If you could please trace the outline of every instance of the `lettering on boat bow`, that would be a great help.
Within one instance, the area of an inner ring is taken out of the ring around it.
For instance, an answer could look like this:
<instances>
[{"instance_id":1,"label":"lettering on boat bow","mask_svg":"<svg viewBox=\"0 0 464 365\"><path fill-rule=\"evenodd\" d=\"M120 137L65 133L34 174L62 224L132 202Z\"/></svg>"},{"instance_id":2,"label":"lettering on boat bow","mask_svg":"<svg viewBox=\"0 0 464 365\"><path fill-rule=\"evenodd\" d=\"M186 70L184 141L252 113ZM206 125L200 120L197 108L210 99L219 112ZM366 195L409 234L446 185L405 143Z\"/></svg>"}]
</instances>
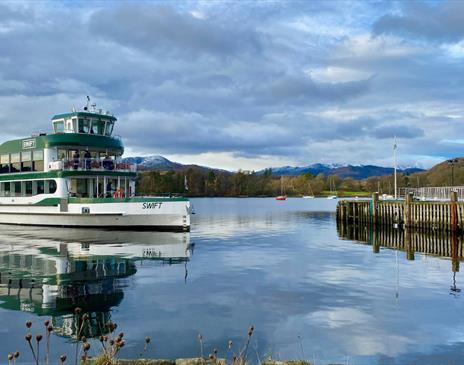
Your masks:
<instances>
[{"instance_id":1,"label":"lettering on boat bow","mask_svg":"<svg viewBox=\"0 0 464 365\"><path fill-rule=\"evenodd\" d=\"M160 209L162 205L162 202L144 202L142 206L142 209Z\"/></svg>"}]
</instances>

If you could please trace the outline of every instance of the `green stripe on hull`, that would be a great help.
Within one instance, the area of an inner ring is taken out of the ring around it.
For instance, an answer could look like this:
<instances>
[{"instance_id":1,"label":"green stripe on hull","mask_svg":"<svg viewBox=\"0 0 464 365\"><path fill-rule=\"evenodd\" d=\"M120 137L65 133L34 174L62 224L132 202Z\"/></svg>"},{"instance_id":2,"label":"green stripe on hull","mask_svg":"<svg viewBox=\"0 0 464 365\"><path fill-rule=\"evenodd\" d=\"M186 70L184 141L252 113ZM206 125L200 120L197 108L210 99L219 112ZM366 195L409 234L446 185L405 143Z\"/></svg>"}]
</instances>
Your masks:
<instances>
[{"instance_id":1,"label":"green stripe on hull","mask_svg":"<svg viewBox=\"0 0 464 365\"><path fill-rule=\"evenodd\" d=\"M134 197L132 198L69 198L69 204L90 204L113 203L123 203L156 202L186 202L190 200L182 197L145 197L147 198L141 197Z\"/></svg>"},{"instance_id":2,"label":"green stripe on hull","mask_svg":"<svg viewBox=\"0 0 464 365\"><path fill-rule=\"evenodd\" d=\"M94 204L117 203L127 203L160 202L188 202L189 199L181 197L150 197L142 198L144 197L122 198L75 198L71 197L69 200L69 204ZM61 198L46 198L34 204L34 205L39 206L57 206L60 202Z\"/></svg>"}]
</instances>

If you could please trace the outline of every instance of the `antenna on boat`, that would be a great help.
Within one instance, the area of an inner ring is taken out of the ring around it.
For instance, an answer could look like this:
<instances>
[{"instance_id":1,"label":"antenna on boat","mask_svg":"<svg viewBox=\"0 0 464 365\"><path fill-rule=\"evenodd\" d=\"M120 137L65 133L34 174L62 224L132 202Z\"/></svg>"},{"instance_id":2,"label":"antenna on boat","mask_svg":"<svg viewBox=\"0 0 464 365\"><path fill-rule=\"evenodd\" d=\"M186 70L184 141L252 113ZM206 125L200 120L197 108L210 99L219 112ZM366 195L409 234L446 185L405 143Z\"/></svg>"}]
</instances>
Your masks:
<instances>
[{"instance_id":1,"label":"antenna on boat","mask_svg":"<svg viewBox=\"0 0 464 365\"><path fill-rule=\"evenodd\" d=\"M87 102L85 107L84 108L85 111L88 111L89 109L90 98L87 94Z\"/></svg>"}]
</instances>

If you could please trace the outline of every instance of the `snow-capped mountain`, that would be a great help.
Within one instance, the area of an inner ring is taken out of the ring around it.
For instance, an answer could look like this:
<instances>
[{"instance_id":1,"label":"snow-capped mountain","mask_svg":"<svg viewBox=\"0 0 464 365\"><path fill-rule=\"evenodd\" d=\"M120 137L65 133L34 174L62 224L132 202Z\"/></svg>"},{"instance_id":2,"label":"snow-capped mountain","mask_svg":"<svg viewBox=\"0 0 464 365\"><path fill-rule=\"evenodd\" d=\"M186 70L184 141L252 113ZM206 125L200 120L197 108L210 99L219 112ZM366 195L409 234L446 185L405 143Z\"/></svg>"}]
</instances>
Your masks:
<instances>
[{"instance_id":1,"label":"snow-capped mountain","mask_svg":"<svg viewBox=\"0 0 464 365\"><path fill-rule=\"evenodd\" d=\"M148 170L165 169L170 170L182 168L184 165L177 163L171 161L162 156L158 155L151 155L153 156L135 157L130 157L124 158L124 162L128 163L135 164L140 168L138 169Z\"/></svg>"},{"instance_id":2,"label":"snow-capped mountain","mask_svg":"<svg viewBox=\"0 0 464 365\"><path fill-rule=\"evenodd\" d=\"M355 179L363 179L372 176L378 176L391 175L393 172L393 168L370 165L354 165L326 164L316 163L302 167L296 167L288 166L272 168L272 174L278 176L295 176L307 173L315 175L322 173L327 176L330 175L336 175L342 178L351 177ZM230 173L228 171L195 165L185 165L171 161L162 156L156 155L141 157L128 157L124 159L125 162L138 164L138 170L181 170L189 168L195 168L203 170L212 170L216 172ZM417 168L403 168L398 168L398 172L409 174L424 170ZM265 170L256 172L261 175Z\"/></svg>"},{"instance_id":3,"label":"snow-capped mountain","mask_svg":"<svg viewBox=\"0 0 464 365\"><path fill-rule=\"evenodd\" d=\"M329 164L324 164L316 163L303 167L294 167L288 166L272 168L273 175L286 176L295 176L307 173L311 173L313 175L317 175L321 173L325 175L336 175L342 178L351 177L355 179L363 179L372 176L379 176L390 175L393 173L394 169L390 167L384 167L372 165L351 165ZM412 174L413 173L423 171L422 169L413 167L403 167L396 170L400 173ZM257 173L262 173L265 171L260 171Z\"/></svg>"}]
</instances>

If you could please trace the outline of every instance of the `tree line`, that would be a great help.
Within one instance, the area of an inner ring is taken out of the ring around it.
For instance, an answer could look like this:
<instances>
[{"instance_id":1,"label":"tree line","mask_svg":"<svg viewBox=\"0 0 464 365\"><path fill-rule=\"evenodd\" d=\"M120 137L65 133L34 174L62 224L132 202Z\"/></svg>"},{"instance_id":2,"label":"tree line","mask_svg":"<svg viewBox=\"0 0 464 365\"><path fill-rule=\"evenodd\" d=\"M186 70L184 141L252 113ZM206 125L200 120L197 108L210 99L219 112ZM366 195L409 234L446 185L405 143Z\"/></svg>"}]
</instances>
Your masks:
<instances>
[{"instance_id":1,"label":"tree line","mask_svg":"<svg viewBox=\"0 0 464 365\"><path fill-rule=\"evenodd\" d=\"M204 196L209 197L265 196L273 196L280 195L282 187L286 195L291 196L340 194L357 195L367 194L377 191L381 193L394 194L394 183L393 176L372 177L362 180L356 180L350 177L343 179L335 175L326 176L323 174L313 175L309 173L297 176L273 176L271 168L261 173L239 171L235 173L219 172L189 168L188 170L176 171L147 171L139 173L137 194L148 195L164 195L169 194L196 197ZM419 174L410 175L398 174L398 187L409 187L424 186L425 178Z\"/></svg>"}]
</instances>

